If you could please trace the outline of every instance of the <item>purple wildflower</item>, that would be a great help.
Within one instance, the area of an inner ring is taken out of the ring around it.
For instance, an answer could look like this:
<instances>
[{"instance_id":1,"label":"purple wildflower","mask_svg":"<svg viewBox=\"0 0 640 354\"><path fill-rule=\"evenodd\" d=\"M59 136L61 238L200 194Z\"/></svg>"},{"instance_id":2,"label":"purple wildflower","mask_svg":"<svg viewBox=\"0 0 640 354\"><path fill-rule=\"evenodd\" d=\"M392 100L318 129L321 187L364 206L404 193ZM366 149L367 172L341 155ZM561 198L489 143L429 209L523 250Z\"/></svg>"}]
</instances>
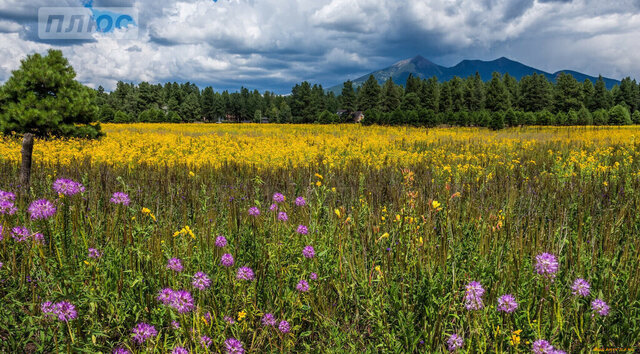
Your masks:
<instances>
[{"instance_id":1,"label":"purple wildflower","mask_svg":"<svg viewBox=\"0 0 640 354\"><path fill-rule=\"evenodd\" d=\"M33 242L36 243L43 244L45 243L44 236L42 233L34 233L32 236Z\"/></svg>"},{"instance_id":2,"label":"purple wildflower","mask_svg":"<svg viewBox=\"0 0 640 354\"><path fill-rule=\"evenodd\" d=\"M110 200L111 203L116 204L127 206L130 204L130 199L128 195L128 194L121 192L114 192Z\"/></svg>"},{"instance_id":3,"label":"purple wildflower","mask_svg":"<svg viewBox=\"0 0 640 354\"><path fill-rule=\"evenodd\" d=\"M232 255L230 254L223 254L221 258L221 264L226 267L230 267L234 264L234 260Z\"/></svg>"},{"instance_id":4,"label":"purple wildflower","mask_svg":"<svg viewBox=\"0 0 640 354\"><path fill-rule=\"evenodd\" d=\"M262 318L262 324L265 326L275 326L276 322L276 320L272 313L266 313Z\"/></svg>"},{"instance_id":5,"label":"purple wildflower","mask_svg":"<svg viewBox=\"0 0 640 354\"><path fill-rule=\"evenodd\" d=\"M0 214L14 215L17 210L18 209L14 206L14 202L9 200L0 200Z\"/></svg>"},{"instance_id":6,"label":"purple wildflower","mask_svg":"<svg viewBox=\"0 0 640 354\"><path fill-rule=\"evenodd\" d=\"M452 334L447 341L448 349L451 353L462 347L464 343L464 341L462 337L456 334Z\"/></svg>"},{"instance_id":7,"label":"purple wildflower","mask_svg":"<svg viewBox=\"0 0 640 354\"><path fill-rule=\"evenodd\" d=\"M163 289L158 296L157 299L167 305L175 309L180 313L184 313L189 312L194 309L194 301L191 295L188 291L182 290Z\"/></svg>"},{"instance_id":8,"label":"purple wildflower","mask_svg":"<svg viewBox=\"0 0 640 354\"><path fill-rule=\"evenodd\" d=\"M476 310L484 308L482 297L485 291L485 290L479 282L473 281L467 285L464 299L465 303L465 307L469 310Z\"/></svg>"},{"instance_id":9,"label":"purple wildflower","mask_svg":"<svg viewBox=\"0 0 640 354\"><path fill-rule=\"evenodd\" d=\"M541 339L534 341L532 347L532 352L536 354L549 354L553 353L554 349L554 348L548 341Z\"/></svg>"},{"instance_id":10,"label":"purple wildflower","mask_svg":"<svg viewBox=\"0 0 640 354\"><path fill-rule=\"evenodd\" d=\"M511 313L515 311L518 307L518 303L516 301L514 296L510 294L506 294L498 298L498 301L497 310L501 312Z\"/></svg>"},{"instance_id":11,"label":"purple wildflower","mask_svg":"<svg viewBox=\"0 0 640 354\"><path fill-rule=\"evenodd\" d=\"M186 349L182 347L175 347L171 353L172 354L189 354L189 351Z\"/></svg>"},{"instance_id":12,"label":"purple wildflower","mask_svg":"<svg viewBox=\"0 0 640 354\"><path fill-rule=\"evenodd\" d=\"M227 241L225 237L220 235L216 237L215 244L216 247L221 248L225 247L227 245Z\"/></svg>"},{"instance_id":13,"label":"purple wildflower","mask_svg":"<svg viewBox=\"0 0 640 354\"><path fill-rule=\"evenodd\" d=\"M296 289L301 292L308 292L309 290L309 286L308 282L304 280L300 280L298 284L296 285Z\"/></svg>"},{"instance_id":14,"label":"purple wildflower","mask_svg":"<svg viewBox=\"0 0 640 354\"><path fill-rule=\"evenodd\" d=\"M282 333L289 333L290 331L290 326L288 322L283 320L283 321L280 322L278 328Z\"/></svg>"},{"instance_id":15,"label":"purple wildflower","mask_svg":"<svg viewBox=\"0 0 640 354\"><path fill-rule=\"evenodd\" d=\"M306 203L305 199L301 196L295 199L295 202L296 206L300 206L301 207L306 205Z\"/></svg>"},{"instance_id":16,"label":"purple wildflower","mask_svg":"<svg viewBox=\"0 0 640 354\"><path fill-rule=\"evenodd\" d=\"M573 295L587 297L590 293L590 284L585 280L581 278L577 278L574 282L572 286L572 291Z\"/></svg>"},{"instance_id":17,"label":"purple wildflower","mask_svg":"<svg viewBox=\"0 0 640 354\"><path fill-rule=\"evenodd\" d=\"M274 203L270 205L269 210L272 211L276 211L278 209L278 205Z\"/></svg>"},{"instance_id":18,"label":"purple wildflower","mask_svg":"<svg viewBox=\"0 0 640 354\"><path fill-rule=\"evenodd\" d=\"M115 348L112 353L113 354L130 354L130 351L124 348Z\"/></svg>"},{"instance_id":19,"label":"purple wildflower","mask_svg":"<svg viewBox=\"0 0 640 354\"><path fill-rule=\"evenodd\" d=\"M224 343L225 348L225 352L228 354L241 354L245 352L242 342L232 337L233 338L228 338Z\"/></svg>"},{"instance_id":20,"label":"purple wildflower","mask_svg":"<svg viewBox=\"0 0 640 354\"><path fill-rule=\"evenodd\" d=\"M308 228L304 225L299 225L296 231L298 233L303 235L307 235L308 233Z\"/></svg>"},{"instance_id":21,"label":"purple wildflower","mask_svg":"<svg viewBox=\"0 0 640 354\"><path fill-rule=\"evenodd\" d=\"M194 274L192 284L194 287L200 290L204 290L210 286L211 282L211 281L207 275L203 272L198 272Z\"/></svg>"},{"instance_id":22,"label":"purple wildflower","mask_svg":"<svg viewBox=\"0 0 640 354\"><path fill-rule=\"evenodd\" d=\"M3 266L3 262L0 262L0 270Z\"/></svg>"},{"instance_id":23,"label":"purple wildflower","mask_svg":"<svg viewBox=\"0 0 640 354\"><path fill-rule=\"evenodd\" d=\"M223 320L226 322L230 324L234 324L235 322L234 318L233 318L229 316L225 316L224 315Z\"/></svg>"},{"instance_id":24,"label":"purple wildflower","mask_svg":"<svg viewBox=\"0 0 640 354\"><path fill-rule=\"evenodd\" d=\"M56 213L56 209L54 205L49 201L45 199L40 199L32 202L28 209L31 219L37 220L42 219L47 219L51 217Z\"/></svg>"},{"instance_id":25,"label":"purple wildflower","mask_svg":"<svg viewBox=\"0 0 640 354\"><path fill-rule=\"evenodd\" d=\"M8 192L1 190L0 191L0 202L4 201L8 201L10 202L14 201L16 197L14 193Z\"/></svg>"},{"instance_id":26,"label":"purple wildflower","mask_svg":"<svg viewBox=\"0 0 640 354\"><path fill-rule=\"evenodd\" d=\"M97 259L101 257L102 256L101 252L94 248L89 248L88 251L88 257L93 259Z\"/></svg>"},{"instance_id":27,"label":"purple wildflower","mask_svg":"<svg viewBox=\"0 0 640 354\"><path fill-rule=\"evenodd\" d=\"M46 302L44 302L41 306L41 312L44 314L45 318L51 318L55 317L55 305L48 301Z\"/></svg>"},{"instance_id":28,"label":"purple wildflower","mask_svg":"<svg viewBox=\"0 0 640 354\"><path fill-rule=\"evenodd\" d=\"M53 189L59 194L67 196L72 196L85 190L84 186L80 183L74 181L70 179L57 179L53 184Z\"/></svg>"},{"instance_id":29,"label":"purple wildflower","mask_svg":"<svg viewBox=\"0 0 640 354\"><path fill-rule=\"evenodd\" d=\"M147 339L157 336L157 331L154 326L142 322L137 324L137 326L133 328L132 333L133 331L133 340L139 344L143 344Z\"/></svg>"},{"instance_id":30,"label":"purple wildflower","mask_svg":"<svg viewBox=\"0 0 640 354\"><path fill-rule=\"evenodd\" d=\"M600 299L596 299L591 302L591 306L592 310L596 312L600 315L603 316L607 316L609 313L610 308L607 303Z\"/></svg>"},{"instance_id":31,"label":"purple wildflower","mask_svg":"<svg viewBox=\"0 0 640 354\"><path fill-rule=\"evenodd\" d=\"M537 273L546 277L550 279L554 278L558 270L558 262L556 258L553 254L547 253L543 253L536 256L536 261L535 268Z\"/></svg>"},{"instance_id":32,"label":"purple wildflower","mask_svg":"<svg viewBox=\"0 0 640 354\"><path fill-rule=\"evenodd\" d=\"M54 312L57 316L60 321L68 322L68 321L77 317L77 313L74 305L66 301L62 301L55 304Z\"/></svg>"},{"instance_id":33,"label":"purple wildflower","mask_svg":"<svg viewBox=\"0 0 640 354\"><path fill-rule=\"evenodd\" d=\"M174 271L179 272L183 270L183 267L180 259L176 258L170 258L166 267L168 269L170 269Z\"/></svg>"},{"instance_id":34,"label":"purple wildflower","mask_svg":"<svg viewBox=\"0 0 640 354\"><path fill-rule=\"evenodd\" d=\"M254 273L252 269L248 267L240 267L237 272L237 274L236 278L239 280L245 280L252 281L254 278Z\"/></svg>"},{"instance_id":35,"label":"purple wildflower","mask_svg":"<svg viewBox=\"0 0 640 354\"><path fill-rule=\"evenodd\" d=\"M313 247L309 245L304 247L302 253L305 258L314 258L315 254L315 251Z\"/></svg>"},{"instance_id":36,"label":"purple wildflower","mask_svg":"<svg viewBox=\"0 0 640 354\"><path fill-rule=\"evenodd\" d=\"M288 216L286 212L279 212L278 215L278 220L281 221L285 222L288 221Z\"/></svg>"},{"instance_id":37,"label":"purple wildflower","mask_svg":"<svg viewBox=\"0 0 640 354\"><path fill-rule=\"evenodd\" d=\"M166 305L169 305L173 300L174 294L174 290L170 288L165 288L160 291L156 299Z\"/></svg>"},{"instance_id":38,"label":"purple wildflower","mask_svg":"<svg viewBox=\"0 0 640 354\"><path fill-rule=\"evenodd\" d=\"M23 242L27 240L31 235L31 231L29 231L26 227L20 226L12 228L12 236L16 242Z\"/></svg>"},{"instance_id":39,"label":"purple wildflower","mask_svg":"<svg viewBox=\"0 0 640 354\"><path fill-rule=\"evenodd\" d=\"M256 207L255 206L250 208L249 207L248 214L251 216L259 216L260 214L260 210Z\"/></svg>"},{"instance_id":40,"label":"purple wildflower","mask_svg":"<svg viewBox=\"0 0 640 354\"><path fill-rule=\"evenodd\" d=\"M205 348L207 348L211 346L213 342L211 338L207 336L204 335L200 337L200 341L201 345Z\"/></svg>"},{"instance_id":41,"label":"purple wildflower","mask_svg":"<svg viewBox=\"0 0 640 354\"><path fill-rule=\"evenodd\" d=\"M180 328L180 323L177 321L172 321L171 324L172 327L176 330Z\"/></svg>"},{"instance_id":42,"label":"purple wildflower","mask_svg":"<svg viewBox=\"0 0 640 354\"><path fill-rule=\"evenodd\" d=\"M191 295L187 290L182 290L174 292L174 299L172 305L179 313L183 313L190 312L194 307L194 301Z\"/></svg>"},{"instance_id":43,"label":"purple wildflower","mask_svg":"<svg viewBox=\"0 0 640 354\"><path fill-rule=\"evenodd\" d=\"M275 193L272 198L274 202L279 203L281 203L285 201L285 196L283 194L279 193Z\"/></svg>"},{"instance_id":44,"label":"purple wildflower","mask_svg":"<svg viewBox=\"0 0 640 354\"><path fill-rule=\"evenodd\" d=\"M318 276L316 273L312 272L310 275L310 279L313 280L317 280Z\"/></svg>"}]
</instances>

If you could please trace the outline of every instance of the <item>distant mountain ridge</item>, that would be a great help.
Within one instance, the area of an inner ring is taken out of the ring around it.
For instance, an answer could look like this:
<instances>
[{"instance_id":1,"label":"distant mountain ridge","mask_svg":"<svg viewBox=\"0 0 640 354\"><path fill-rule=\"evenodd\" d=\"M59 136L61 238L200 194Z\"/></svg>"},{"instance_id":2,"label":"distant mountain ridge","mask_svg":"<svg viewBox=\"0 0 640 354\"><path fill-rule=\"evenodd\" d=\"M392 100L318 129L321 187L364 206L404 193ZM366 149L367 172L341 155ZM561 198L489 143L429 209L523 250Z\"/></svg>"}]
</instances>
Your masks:
<instances>
[{"instance_id":1,"label":"distant mountain ridge","mask_svg":"<svg viewBox=\"0 0 640 354\"><path fill-rule=\"evenodd\" d=\"M536 73L543 75L553 82L560 73L564 72L573 75L580 83L589 78L594 84L598 78L571 70L561 70L554 73L549 73L503 57L491 61L475 60L464 60L452 67L440 66L421 56L418 55L412 58L402 60L384 69L376 71L353 80L355 87L361 86L371 74L382 84L391 76L394 82L404 86L409 75L425 79L436 76L440 82L451 80L455 76L465 78L479 73L483 81L490 81L493 72L507 73L519 80L524 76ZM619 79L603 78L608 90L620 83ZM343 85L339 84L327 90L339 95Z\"/></svg>"}]
</instances>

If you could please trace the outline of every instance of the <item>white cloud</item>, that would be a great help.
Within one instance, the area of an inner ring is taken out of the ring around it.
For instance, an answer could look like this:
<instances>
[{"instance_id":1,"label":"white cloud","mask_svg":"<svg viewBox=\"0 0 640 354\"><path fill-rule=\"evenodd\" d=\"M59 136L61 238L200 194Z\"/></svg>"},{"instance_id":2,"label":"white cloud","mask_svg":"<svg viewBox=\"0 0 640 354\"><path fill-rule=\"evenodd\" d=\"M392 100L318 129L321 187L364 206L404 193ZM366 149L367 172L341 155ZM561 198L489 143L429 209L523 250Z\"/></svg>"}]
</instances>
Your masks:
<instances>
[{"instance_id":1,"label":"white cloud","mask_svg":"<svg viewBox=\"0 0 640 354\"><path fill-rule=\"evenodd\" d=\"M572 69L591 74L603 73L618 78L640 72L640 54L634 53L635 43L640 36L640 13L634 1L606 2L591 0L575 0L571 2L552 2L536 0L496 0L488 1L466 0L331 0L325 1L297 0L141 0L134 2L140 13L140 38L131 41L117 40L110 35L97 36L95 42L59 46L38 42L34 35L24 28L33 26L38 6L52 6L52 1L0 0L0 82L19 66L19 59L35 51L42 52L51 47L62 48L83 82L112 88L118 80L162 82L170 80L193 81L212 84L219 88L257 87L261 89L276 88L284 92L294 83L305 80L331 85L365 72L381 68L401 59L419 54L445 65L464 58L494 59L500 56L507 56L544 70ZM79 0L54 0L57 6L79 4Z\"/></svg>"}]
</instances>

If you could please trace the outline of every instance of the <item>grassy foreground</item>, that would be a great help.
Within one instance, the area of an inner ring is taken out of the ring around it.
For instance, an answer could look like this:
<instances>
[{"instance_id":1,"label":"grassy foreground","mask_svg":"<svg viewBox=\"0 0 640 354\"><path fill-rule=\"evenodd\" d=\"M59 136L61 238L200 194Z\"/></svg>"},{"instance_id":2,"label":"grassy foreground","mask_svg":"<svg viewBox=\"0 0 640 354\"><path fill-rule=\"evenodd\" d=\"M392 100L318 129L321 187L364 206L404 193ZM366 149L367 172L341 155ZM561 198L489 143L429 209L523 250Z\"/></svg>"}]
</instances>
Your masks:
<instances>
[{"instance_id":1,"label":"grassy foreground","mask_svg":"<svg viewBox=\"0 0 640 354\"><path fill-rule=\"evenodd\" d=\"M587 352L602 348L638 348L640 335L640 165L639 128L534 128L502 130L390 128L375 127L147 125L107 125L107 139L84 146L78 141L37 141L33 183L28 193L16 186L19 150L12 137L0 140L0 205L0 299L0 352L173 352L177 347L193 352L447 352L529 352L548 345L569 352ZM63 177L81 183L83 188L70 182L56 182Z\"/></svg>"}]
</instances>

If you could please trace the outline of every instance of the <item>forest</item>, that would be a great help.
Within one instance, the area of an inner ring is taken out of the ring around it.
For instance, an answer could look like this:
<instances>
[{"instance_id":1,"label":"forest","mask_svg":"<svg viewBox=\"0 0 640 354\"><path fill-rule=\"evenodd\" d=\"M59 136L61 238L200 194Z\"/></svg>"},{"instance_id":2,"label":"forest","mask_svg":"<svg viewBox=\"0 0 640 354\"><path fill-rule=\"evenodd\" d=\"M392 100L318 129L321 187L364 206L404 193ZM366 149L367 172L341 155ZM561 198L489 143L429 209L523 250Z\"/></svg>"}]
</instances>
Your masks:
<instances>
[{"instance_id":1,"label":"forest","mask_svg":"<svg viewBox=\"0 0 640 354\"><path fill-rule=\"evenodd\" d=\"M216 91L210 86L201 89L193 83L181 83L151 84L145 81L138 84L118 82L114 91L108 93L101 86L95 91L95 102L99 108L98 121L119 123L138 122L260 122L285 123L319 123L323 124L352 122L352 112L364 111L363 124L432 126L440 125L483 126L498 129L506 126L529 125L620 125L640 123L640 84L628 77L608 91L601 76L595 83L588 80L580 83L571 74L561 73L553 83L540 74L527 75L519 81L508 74L494 73L490 81L484 83L478 73L465 79L457 77L441 83L436 77L425 79L409 76L405 86L398 85L390 78L382 85L372 76L362 85L356 88L351 81L344 82L341 94L337 96L327 91L319 84L312 84L306 81L295 85L289 95L279 95L269 91L250 90L244 87L238 92Z\"/></svg>"}]
</instances>

